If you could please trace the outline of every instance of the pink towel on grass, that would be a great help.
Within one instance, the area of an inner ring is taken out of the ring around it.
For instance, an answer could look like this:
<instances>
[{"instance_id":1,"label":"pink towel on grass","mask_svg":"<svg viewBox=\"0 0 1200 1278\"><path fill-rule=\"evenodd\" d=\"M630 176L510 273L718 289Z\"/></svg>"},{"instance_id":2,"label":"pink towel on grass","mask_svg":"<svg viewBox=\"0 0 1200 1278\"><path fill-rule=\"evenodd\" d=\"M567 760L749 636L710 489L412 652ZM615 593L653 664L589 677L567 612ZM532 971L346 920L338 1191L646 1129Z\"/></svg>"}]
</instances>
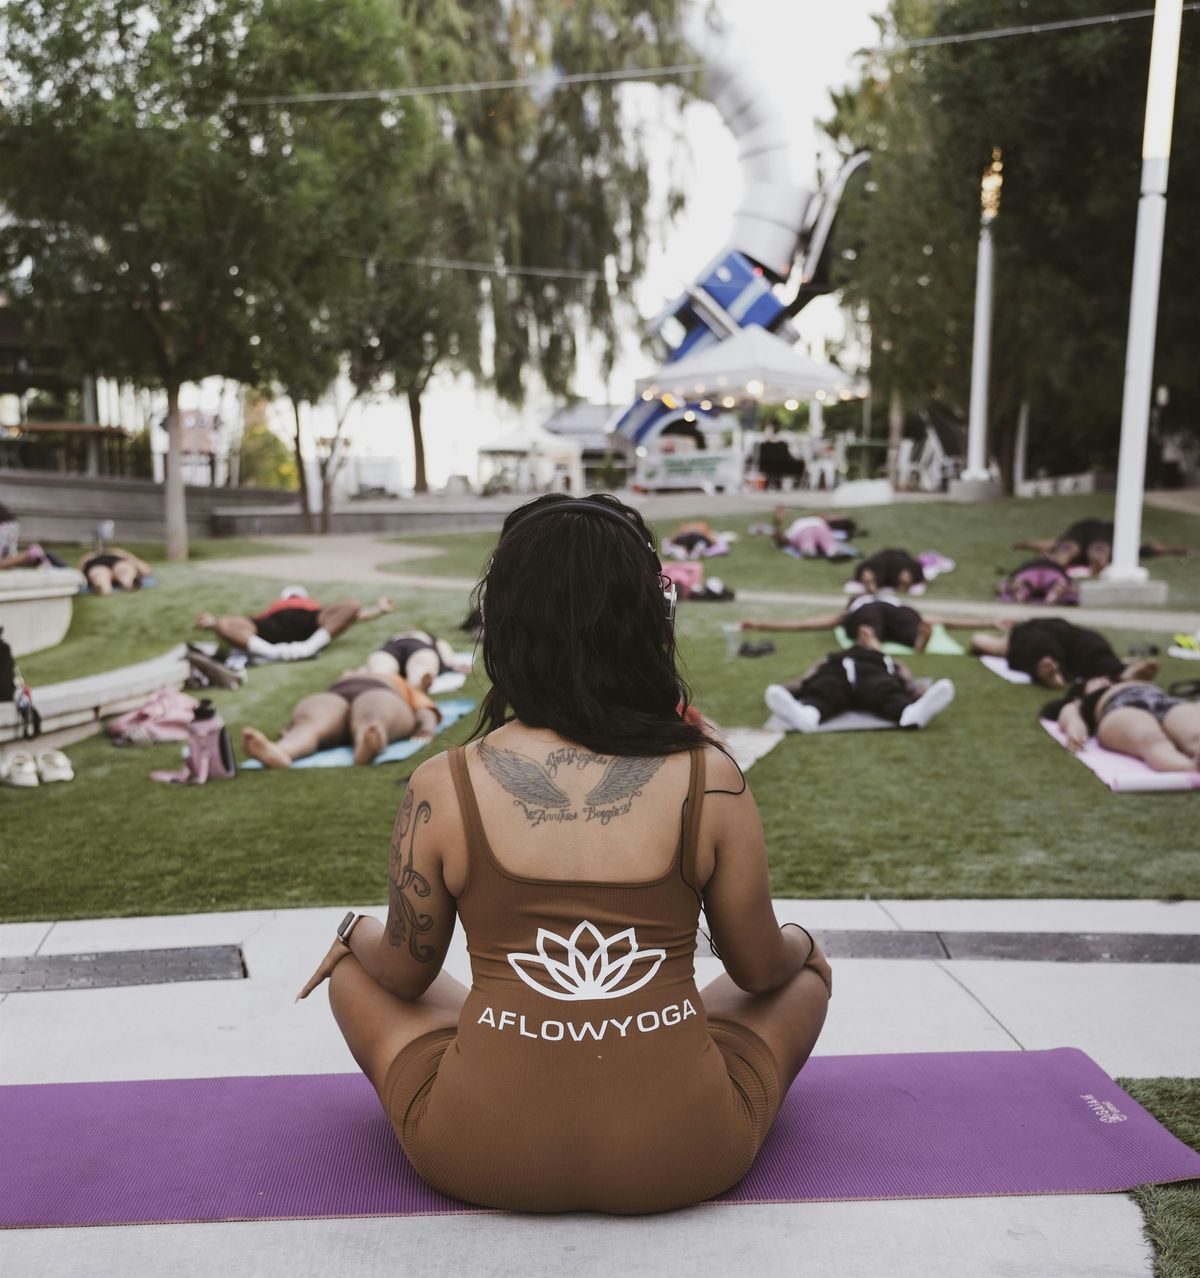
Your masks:
<instances>
[{"instance_id":1,"label":"pink towel on grass","mask_svg":"<svg viewBox=\"0 0 1200 1278\"><path fill-rule=\"evenodd\" d=\"M1200 790L1200 771L1187 773L1155 771L1141 760L1131 756L1107 750L1093 736L1075 756L1115 793L1126 793ZM1042 720L1042 727L1066 749L1066 736L1056 724Z\"/></svg>"}]
</instances>

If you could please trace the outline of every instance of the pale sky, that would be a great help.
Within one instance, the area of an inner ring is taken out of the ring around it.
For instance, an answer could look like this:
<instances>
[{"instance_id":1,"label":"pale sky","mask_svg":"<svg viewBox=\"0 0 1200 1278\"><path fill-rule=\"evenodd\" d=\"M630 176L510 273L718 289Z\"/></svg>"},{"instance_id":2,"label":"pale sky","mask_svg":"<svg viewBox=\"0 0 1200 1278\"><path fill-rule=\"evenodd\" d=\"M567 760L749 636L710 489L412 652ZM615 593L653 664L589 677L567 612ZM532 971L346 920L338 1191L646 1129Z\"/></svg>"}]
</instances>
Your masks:
<instances>
[{"instance_id":1,"label":"pale sky","mask_svg":"<svg viewBox=\"0 0 1200 1278\"><path fill-rule=\"evenodd\" d=\"M794 129L793 180L814 187L819 156L830 152L813 121L829 111L829 90L854 78L854 51L875 42L878 32L870 16L884 9L884 0L721 0L720 9L738 29L738 44L747 50ZM686 211L665 233L655 231L649 269L638 290L639 310L648 319L681 291L725 244L742 188L734 144L715 109L706 102L696 102L685 111L685 133L690 151L686 166L693 176ZM430 486L439 487L452 472L476 477L475 448L517 428L525 420L543 421L555 405L532 386L522 410L507 409L463 379L438 377L425 397L424 421ZM351 430L356 455L399 456L402 482L411 483L412 461L407 409L402 401L388 399L356 412ZM608 387L613 403L634 398L633 380L652 371L653 362L631 335ZM803 311L799 326L806 341L840 334L842 326L835 301L820 298ZM576 391L594 401L606 398L596 359L583 357L577 374ZM634 90L639 108L657 90L639 85ZM281 416L278 425L285 431L289 423Z\"/></svg>"}]
</instances>

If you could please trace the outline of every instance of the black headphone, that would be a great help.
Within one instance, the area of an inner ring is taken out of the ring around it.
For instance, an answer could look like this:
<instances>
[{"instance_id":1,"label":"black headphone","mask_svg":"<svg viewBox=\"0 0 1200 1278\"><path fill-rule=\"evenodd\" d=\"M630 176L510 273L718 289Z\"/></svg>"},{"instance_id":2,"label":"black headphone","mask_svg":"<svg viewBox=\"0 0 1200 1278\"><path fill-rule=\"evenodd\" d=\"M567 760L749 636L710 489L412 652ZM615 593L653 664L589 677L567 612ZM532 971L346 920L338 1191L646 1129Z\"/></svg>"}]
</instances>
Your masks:
<instances>
[{"instance_id":1,"label":"black headphone","mask_svg":"<svg viewBox=\"0 0 1200 1278\"><path fill-rule=\"evenodd\" d=\"M659 557L652 541L643 541L637 527L621 513L604 504L580 499L568 499L560 502L550 502L524 515L509 530L510 534L516 527L522 527L532 520L549 514L568 513L582 513L598 515L619 525L631 533L648 552L658 573L669 623L674 623L677 600L677 590L673 581L662 573Z\"/></svg>"}]
</instances>

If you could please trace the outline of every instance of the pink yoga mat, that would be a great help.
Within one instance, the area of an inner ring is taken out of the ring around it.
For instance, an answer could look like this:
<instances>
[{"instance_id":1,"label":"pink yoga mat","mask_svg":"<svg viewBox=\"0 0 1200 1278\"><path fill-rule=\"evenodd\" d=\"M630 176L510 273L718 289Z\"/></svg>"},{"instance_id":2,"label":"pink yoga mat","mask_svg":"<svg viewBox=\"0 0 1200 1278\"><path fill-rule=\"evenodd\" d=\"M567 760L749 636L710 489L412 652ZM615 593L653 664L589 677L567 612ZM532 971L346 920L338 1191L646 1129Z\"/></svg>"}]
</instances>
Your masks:
<instances>
[{"instance_id":1,"label":"pink yoga mat","mask_svg":"<svg viewBox=\"0 0 1200 1278\"><path fill-rule=\"evenodd\" d=\"M1112 790L1119 793L1143 793L1200 790L1200 770L1186 773L1156 771L1139 759L1105 749L1092 737L1080 752L1074 756ZM1056 724L1041 720L1042 726L1059 744L1066 748L1066 736Z\"/></svg>"},{"instance_id":2,"label":"pink yoga mat","mask_svg":"<svg viewBox=\"0 0 1200 1278\"><path fill-rule=\"evenodd\" d=\"M6 1228L440 1213L476 1210L428 1188L409 1167L367 1081L360 1075L337 1074L0 1087L0 1129L5 1135L0 1171L0 1224ZM716 1202L736 1203L1104 1192L1200 1176L1200 1156L1176 1139L1080 1051L1066 1048L1048 1051L821 1057L811 1060L792 1089L750 1174Z\"/></svg>"}]
</instances>

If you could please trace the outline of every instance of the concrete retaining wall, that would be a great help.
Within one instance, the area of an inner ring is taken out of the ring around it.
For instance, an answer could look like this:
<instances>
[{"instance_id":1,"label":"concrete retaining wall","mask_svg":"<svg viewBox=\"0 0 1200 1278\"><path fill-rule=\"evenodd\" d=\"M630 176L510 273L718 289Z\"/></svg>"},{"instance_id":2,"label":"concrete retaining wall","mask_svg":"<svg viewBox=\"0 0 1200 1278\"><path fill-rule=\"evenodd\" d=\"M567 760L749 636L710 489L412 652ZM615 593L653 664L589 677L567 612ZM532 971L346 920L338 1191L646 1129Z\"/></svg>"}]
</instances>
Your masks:
<instances>
[{"instance_id":1,"label":"concrete retaining wall","mask_svg":"<svg viewBox=\"0 0 1200 1278\"><path fill-rule=\"evenodd\" d=\"M93 543L96 522L111 518L115 524L115 543L160 542L165 539L163 487L151 481L66 475L45 472L0 470L0 501L11 508L20 522L22 545L30 541ZM191 487L187 489L188 526L191 537L214 536L214 510L250 508L275 510L294 508L299 518L298 497L293 493L267 490Z\"/></svg>"},{"instance_id":2,"label":"concrete retaining wall","mask_svg":"<svg viewBox=\"0 0 1200 1278\"><path fill-rule=\"evenodd\" d=\"M402 504L354 506L334 511L331 518L331 530L335 533L370 533L449 532L476 528L499 529L508 508L482 506L477 499L474 504L446 502L430 503L429 507L414 509ZM309 531L301 511L274 508L221 507L213 513L213 530L216 535L240 536L302 534Z\"/></svg>"}]
</instances>

